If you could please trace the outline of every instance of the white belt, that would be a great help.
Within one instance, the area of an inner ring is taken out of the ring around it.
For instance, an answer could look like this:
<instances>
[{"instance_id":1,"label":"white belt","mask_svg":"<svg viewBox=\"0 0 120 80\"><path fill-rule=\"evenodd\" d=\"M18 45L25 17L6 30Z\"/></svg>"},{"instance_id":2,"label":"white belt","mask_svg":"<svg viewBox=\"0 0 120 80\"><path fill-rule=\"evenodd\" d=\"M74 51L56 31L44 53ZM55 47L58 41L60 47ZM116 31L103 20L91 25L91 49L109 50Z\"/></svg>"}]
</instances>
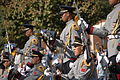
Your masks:
<instances>
[{"instance_id":1,"label":"white belt","mask_svg":"<svg viewBox=\"0 0 120 80\"><path fill-rule=\"evenodd\" d=\"M25 58L24 56L25 60L30 59L30 57L25 56Z\"/></svg>"},{"instance_id":2,"label":"white belt","mask_svg":"<svg viewBox=\"0 0 120 80\"><path fill-rule=\"evenodd\" d=\"M107 35L108 39L116 39L120 38L120 35L108 35L108 37Z\"/></svg>"}]
</instances>

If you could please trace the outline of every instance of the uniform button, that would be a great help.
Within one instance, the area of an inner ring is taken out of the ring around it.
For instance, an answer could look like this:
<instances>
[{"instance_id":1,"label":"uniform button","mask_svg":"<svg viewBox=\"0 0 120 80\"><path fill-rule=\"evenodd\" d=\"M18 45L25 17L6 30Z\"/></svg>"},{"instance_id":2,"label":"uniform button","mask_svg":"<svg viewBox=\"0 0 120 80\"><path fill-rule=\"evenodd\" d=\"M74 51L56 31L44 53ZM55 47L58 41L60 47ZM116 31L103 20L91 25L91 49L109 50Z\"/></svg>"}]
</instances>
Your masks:
<instances>
[{"instance_id":1,"label":"uniform button","mask_svg":"<svg viewBox=\"0 0 120 80\"><path fill-rule=\"evenodd\" d=\"M111 19L111 17L107 17L110 19Z\"/></svg>"}]
</instances>

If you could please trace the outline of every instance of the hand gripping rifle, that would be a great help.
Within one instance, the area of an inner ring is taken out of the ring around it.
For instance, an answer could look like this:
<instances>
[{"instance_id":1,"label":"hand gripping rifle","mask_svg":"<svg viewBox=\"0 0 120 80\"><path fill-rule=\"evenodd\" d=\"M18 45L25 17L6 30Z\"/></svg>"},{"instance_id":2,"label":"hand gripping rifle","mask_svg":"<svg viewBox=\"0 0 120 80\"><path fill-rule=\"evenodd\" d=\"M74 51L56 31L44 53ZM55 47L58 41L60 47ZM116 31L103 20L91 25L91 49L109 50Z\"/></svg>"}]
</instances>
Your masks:
<instances>
[{"instance_id":1,"label":"hand gripping rifle","mask_svg":"<svg viewBox=\"0 0 120 80\"><path fill-rule=\"evenodd\" d=\"M34 34L42 39L45 44L46 44L46 48L48 49L50 53L54 52L54 45L52 44L51 46L50 41L54 41L56 36L56 32L55 31L45 30L47 29L43 29L39 31L36 31ZM51 67L51 72L52 74L50 76L50 80L56 80L54 79L54 75L53 68L56 66L51 66L50 69ZM39 79L40 79L40 78L39 77Z\"/></svg>"},{"instance_id":2,"label":"hand gripping rifle","mask_svg":"<svg viewBox=\"0 0 120 80\"><path fill-rule=\"evenodd\" d=\"M78 6L77 8L76 2L74 2L74 6L75 6L78 18L78 21L76 25L80 27L81 31L81 37L86 50L87 59L86 60L87 64L89 64L91 62L92 58L90 56L90 50L88 42L90 41L88 41L87 32L86 34L84 27L85 29L85 23L84 25L83 21L80 16L79 13Z\"/></svg>"}]
</instances>

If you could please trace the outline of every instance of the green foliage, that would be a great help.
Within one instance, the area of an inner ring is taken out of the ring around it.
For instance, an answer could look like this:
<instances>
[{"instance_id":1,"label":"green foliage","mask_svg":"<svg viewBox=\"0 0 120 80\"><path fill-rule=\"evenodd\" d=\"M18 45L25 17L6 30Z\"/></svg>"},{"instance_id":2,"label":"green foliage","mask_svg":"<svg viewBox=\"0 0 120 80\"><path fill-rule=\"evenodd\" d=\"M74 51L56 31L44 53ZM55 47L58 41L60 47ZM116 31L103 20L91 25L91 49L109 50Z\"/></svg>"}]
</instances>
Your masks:
<instances>
[{"instance_id":1,"label":"green foliage","mask_svg":"<svg viewBox=\"0 0 120 80\"><path fill-rule=\"evenodd\" d=\"M19 45L17 46L22 48L24 44L23 44L26 40L23 33L22 33L20 25L21 24L27 23L32 24L36 26L35 28L38 29L43 29L43 28L51 30L60 31L63 29L64 25L64 24L61 20L60 22L59 9L59 5L66 4L64 5L74 6L73 3L74 0L2 0L0 2L0 27L1 25L0 34L0 44L8 43L7 42L5 34L5 30L7 29L9 35L9 39L11 42L11 40L18 44ZM94 24L98 21L102 19L105 19L107 14L109 13L111 9L108 5L107 1L103 0L75 0L77 3L77 4L79 7L80 14L82 18L84 18L89 25L93 25Z\"/></svg>"}]
</instances>

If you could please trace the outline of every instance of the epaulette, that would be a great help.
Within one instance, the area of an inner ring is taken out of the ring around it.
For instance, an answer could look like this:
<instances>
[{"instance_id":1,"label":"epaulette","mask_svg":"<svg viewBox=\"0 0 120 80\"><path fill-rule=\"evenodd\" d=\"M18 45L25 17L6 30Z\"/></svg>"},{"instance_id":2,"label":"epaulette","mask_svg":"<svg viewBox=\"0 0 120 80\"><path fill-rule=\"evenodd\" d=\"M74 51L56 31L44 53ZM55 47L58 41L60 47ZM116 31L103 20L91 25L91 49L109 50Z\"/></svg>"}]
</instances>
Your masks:
<instances>
[{"instance_id":1,"label":"epaulette","mask_svg":"<svg viewBox=\"0 0 120 80\"><path fill-rule=\"evenodd\" d=\"M40 65L39 67L38 65L38 70L42 72L44 72L45 68L44 66Z\"/></svg>"},{"instance_id":2,"label":"epaulette","mask_svg":"<svg viewBox=\"0 0 120 80\"><path fill-rule=\"evenodd\" d=\"M80 28L77 24L76 22L72 25L72 29L76 30L76 31L80 30Z\"/></svg>"},{"instance_id":3,"label":"epaulette","mask_svg":"<svg viewBox=\"0 0 120 80\"><path fill-rule=\"evenodd\" d=\"M36 39L32 39L32 44L36 44L34 45L38 44L38 40Z\"/></svg>"},{"instance_id":4,"label":"epaulette","mask_svg":"<svg viewBox=\"0 0 120 80\"><path fill-rule=\"evenodd\" d=\"M12 56L15 56L16 52L16 50L13 50L11 53Z\"/></svg>"}]
</instances>

